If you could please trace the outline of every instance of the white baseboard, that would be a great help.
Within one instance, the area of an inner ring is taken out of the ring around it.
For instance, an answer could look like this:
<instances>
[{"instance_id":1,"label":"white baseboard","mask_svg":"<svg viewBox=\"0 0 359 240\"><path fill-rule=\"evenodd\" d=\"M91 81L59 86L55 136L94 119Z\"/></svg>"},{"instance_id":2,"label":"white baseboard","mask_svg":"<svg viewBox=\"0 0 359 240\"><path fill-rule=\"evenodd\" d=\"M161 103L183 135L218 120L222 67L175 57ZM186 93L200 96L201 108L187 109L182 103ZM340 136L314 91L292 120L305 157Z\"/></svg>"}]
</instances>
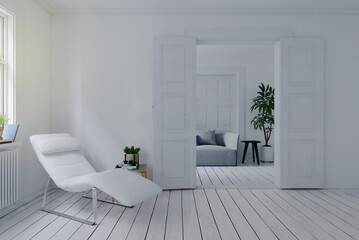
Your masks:
<instances>
[{"instance_id":1,"label":"white baseboard","mask_svg":"<svg viewBox=\"0 0 359 240\"><path fill-rule=\"evenodd\" d=\"M1 218L13 211L14 211L22 206L44 194L45 188L40 191L28 197L24 200L21 201L21 200L5 208L0 210L0 218ZM55 188L51 185L50 184L49 191Z\"/></svg>"},{"instance_id":2,"label":"white baseboard","mask_svg":"<svg viewBox=\"0 0 359 240\"><path fill-rule=\"evenodd\" d=\"M19 207L21 206L19 206L15 203L16 204L13 204L7 207L0 210L0 218L1 218L9 213L13 211Z\"/></svg>"}]
</instances>

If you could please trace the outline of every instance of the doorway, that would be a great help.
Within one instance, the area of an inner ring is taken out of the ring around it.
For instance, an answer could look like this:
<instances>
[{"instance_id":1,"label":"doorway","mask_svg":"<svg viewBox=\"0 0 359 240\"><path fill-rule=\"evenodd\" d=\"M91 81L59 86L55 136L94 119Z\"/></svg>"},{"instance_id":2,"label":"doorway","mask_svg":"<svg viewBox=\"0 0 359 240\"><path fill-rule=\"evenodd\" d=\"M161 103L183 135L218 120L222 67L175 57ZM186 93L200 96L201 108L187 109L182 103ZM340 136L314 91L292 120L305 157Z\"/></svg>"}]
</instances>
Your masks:
<instances>
[{"instance_id":1,"label":"doorway","mask_svg":"<svg viewBox=\"0 0 359 240\"><path fill-rule=\"evenodd\" d=\"M217 141L216 145L204 145L196 146L197 178L197 185L204 187L212 186L246 188L274 188L274 162L263 162L260 146L264 143L262 131L255 131L250 122L255 114L250 111L252 100L259 90L258 86L262 83L274 87L274 43L260 44L238 44L197 44L196 48L197 66L197 89L196 93L197 105L196 120L197 118L196 130L199 135L202 131L214 132ZM244 145L241 140L261 140L262 144L258 144L260 165L257 164L258 160L253 159L252 146L249 147L242 164ZM221 143L221 134L232 134L235 142L235 148ZM269 142L273 147L273 137ZM230 156L230 152L235 153Z\"/></svg>"},{"instance_id":2,"label":"doorway","mask_svg":"<svg viewBox=\"0 0 359 240\"><path fill-rule=\"evenodd\" d=\"M275 184L280 188L323 188L324 165L323 156L323 43L320 39L312 38L282 38L283 31L262 31L247 31L239 32L227 31L193 32L193 37L161 37L155 38L155 62L154 103L153 107L154 119L154 136L155 156L153 169L154 181L166 189L174 189L197 188L196 175L195 149L196 143L196 67L196 44L241 44L250 42L275 43L275 79L274 86L277 91L275 95L276 100L275 113L277 126L274 138L275 146Z\"/></svg>"}]
</instances>

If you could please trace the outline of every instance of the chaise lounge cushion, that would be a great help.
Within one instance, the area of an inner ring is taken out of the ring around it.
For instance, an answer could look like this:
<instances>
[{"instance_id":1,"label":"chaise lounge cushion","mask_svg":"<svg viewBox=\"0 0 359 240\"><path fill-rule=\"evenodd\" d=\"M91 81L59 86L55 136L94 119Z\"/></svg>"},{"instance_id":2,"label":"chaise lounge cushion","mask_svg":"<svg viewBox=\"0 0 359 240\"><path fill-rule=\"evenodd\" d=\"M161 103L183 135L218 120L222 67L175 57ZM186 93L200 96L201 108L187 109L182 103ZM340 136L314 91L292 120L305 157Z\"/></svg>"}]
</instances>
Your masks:
<instances>
[{"instance_id":1,"label":"chaise lounge cushion","mask_svg":"<svg viewBox=\"0 0 359 240\"><path fill-rule=\"evenodd\" d=\"M37 146L40 152L45 155L50 154L66 152L71 151L76 151L81 149L81 146L79 140L75 138L71 137L58 137L60 138L46 139L38 141Z\"/></svg>"},{"instance_id":2,"label":"chaise lounge cushion","mask_svg":"<svg viewBox=\"0 0 359 240\"><path fill-rule=\"evenodd\" d=\"M236 154L237 154L236 150L227 147L214 145L203 145L201 146L197 146L196 149L197 166L208 166L212 165L216 166L216 165L220 166L225 165L235 165L236 163Z\"/></svg>"},{"instance_id":3,"label":"chaise lounge cushion","mask_svg":"<svg viewBox=\"0 0 359 240\"><path fill-rule=\"evenodd\" d=\"M134 173L130 171L122 169L112 169L106 171L86 174L75 177L63 181L57 186L68 191L78 192L78 189L85 185L94 186L104 192L110 195L121 202L121 204L128 206L133 206L152 196L159 194L161 190L159 187L141 176Z\"/></svg>"}]
</instances>

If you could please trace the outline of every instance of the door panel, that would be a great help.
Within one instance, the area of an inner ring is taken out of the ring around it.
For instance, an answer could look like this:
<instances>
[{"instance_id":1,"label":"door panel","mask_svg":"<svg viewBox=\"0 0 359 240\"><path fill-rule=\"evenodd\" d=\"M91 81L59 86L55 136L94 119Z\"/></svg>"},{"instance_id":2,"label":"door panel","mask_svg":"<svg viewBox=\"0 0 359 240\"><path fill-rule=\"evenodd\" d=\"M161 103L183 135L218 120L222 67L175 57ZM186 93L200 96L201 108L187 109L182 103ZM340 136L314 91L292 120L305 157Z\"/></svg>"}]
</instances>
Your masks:
<instances>
[{"instance_id":1,"label":"door panel","mask_svg":"<svg viewBox=\"0 0 359 240\"><path fill-rule=\"evenodd\" d=\"M188 120L186 116L186 109L187 105L186 102L187 95L169 94L167 93L162 95L162 100L163 98L162 105L163 109L162 110L162 128L163 132L174 131L186 131L187 129L186 123Z\"/></svg>"},{"instance_id":2,"label":"door panel","mask_svg":"<svg viewBox=\"0 0 359 240\"><path fill-rule=\"evenodd\" d=\"M323 96L324 92L323 85L323 44L321 40L317 39L282 39L276 48L276 75L275 86L276 90L275 113L276 120L275 135L275 156L276 186L283 188L320 188L324 187L323 131L323 109L324 105Z\"/></svg>"},{"instance_id":3,"label":"door panel","mask_svg":"<svg viewBox=\"0 0 359 240\"><path fill-rule=\"evenodd\" d=\"M235 75L219 74L197 75L197 130L204 130L232 131L237 132L238 130L238 101L237 80Z\"/></svg>"},{"instance_id":4,"label":"door panel","mask_svg":"<svg viewBox=\"0 0 359 240\"><path fill-rule=\"evenodd\" d=\"M195 106L195 92L196 88L195 75L196 63L195 52L196 40L189 38L177 38L159 37L155 39L155 67L154 90L154 146L155 150L154 171L154 181L164 189L175 189L196 188L195 140L195 125L196 121Z\"/></svg>"}]
</instances>

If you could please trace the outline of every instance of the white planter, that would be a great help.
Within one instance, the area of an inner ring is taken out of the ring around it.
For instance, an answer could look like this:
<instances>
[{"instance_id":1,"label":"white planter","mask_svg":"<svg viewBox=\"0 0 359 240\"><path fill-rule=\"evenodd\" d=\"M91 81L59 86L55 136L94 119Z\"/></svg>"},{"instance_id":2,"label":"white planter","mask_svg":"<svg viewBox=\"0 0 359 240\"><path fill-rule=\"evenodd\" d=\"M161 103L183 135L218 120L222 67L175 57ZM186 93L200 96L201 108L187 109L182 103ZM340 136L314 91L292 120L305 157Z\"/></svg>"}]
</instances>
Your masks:
<instances>
[{"instance_id":1,"label":"white planter","mask_svg":"<svg viewBox=\"0 0 359 240\"><path fill-rule=\"evenodd\" d=\"M273 162L274 160L274 152L273 147L269 146L262 146L261 151L261 161L266 162Z\"/></svg>"},{"instance_id":2,"label":"white planter","mask_svg":"<svg viewBox=\"0 0 359 240\"><path fill-rule=\"evenodd\" d=\"M125 154L125 157L124 157L126 161L136 161L134 162L139 163L139 154Z\"/></svg>"}]
</instances>

